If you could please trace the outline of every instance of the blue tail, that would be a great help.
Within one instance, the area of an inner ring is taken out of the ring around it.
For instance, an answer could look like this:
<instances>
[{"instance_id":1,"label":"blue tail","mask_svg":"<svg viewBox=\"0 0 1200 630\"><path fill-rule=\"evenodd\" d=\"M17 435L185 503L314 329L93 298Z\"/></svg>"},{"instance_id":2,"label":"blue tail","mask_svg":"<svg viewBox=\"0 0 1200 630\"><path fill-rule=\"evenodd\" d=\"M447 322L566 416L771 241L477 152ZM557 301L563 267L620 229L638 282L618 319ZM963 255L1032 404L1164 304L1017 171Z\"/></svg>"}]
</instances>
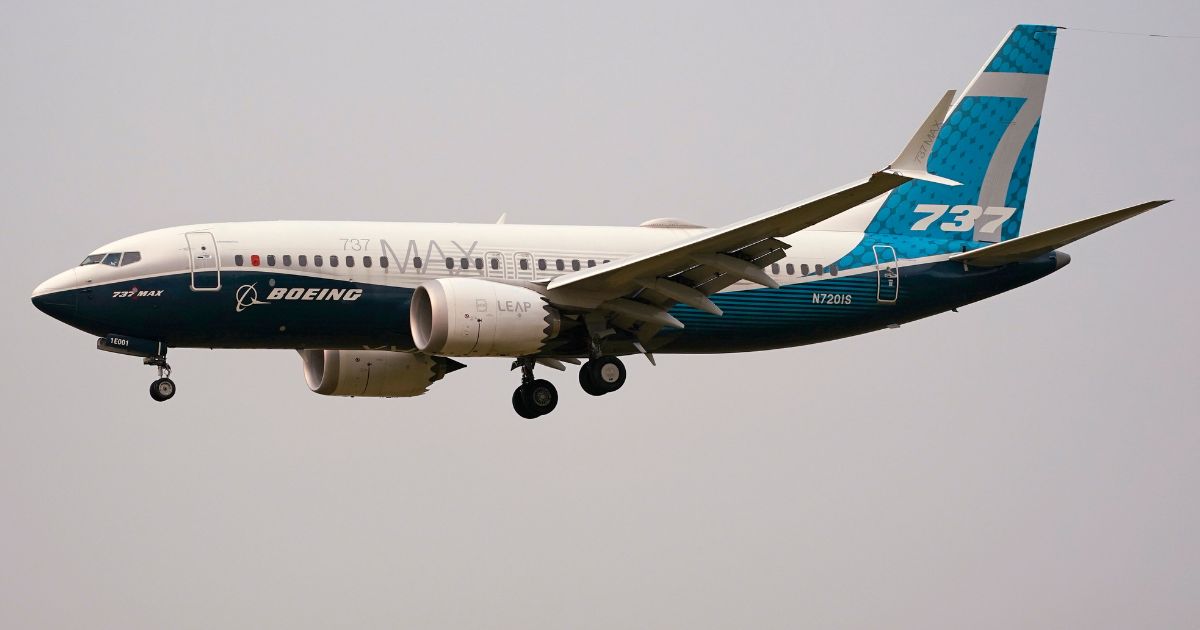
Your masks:
<instances>
[{"instance_id":1,"label":"blue tail","mask_svg":"<svg viewBox=\"0 0 1200 630\"><path fill-rule=\"evenodd\" d=\"M955 250L963 246L957 242L986 243L1015 238L1019 232L1056 36L1057 26L1020 25L1011 30L962 95L941 128L927 161L928 172L963 183L955 187L920 181L908 182L889 193L866 230L870 233L944 240Z\"/></svg>"}]
</instances>

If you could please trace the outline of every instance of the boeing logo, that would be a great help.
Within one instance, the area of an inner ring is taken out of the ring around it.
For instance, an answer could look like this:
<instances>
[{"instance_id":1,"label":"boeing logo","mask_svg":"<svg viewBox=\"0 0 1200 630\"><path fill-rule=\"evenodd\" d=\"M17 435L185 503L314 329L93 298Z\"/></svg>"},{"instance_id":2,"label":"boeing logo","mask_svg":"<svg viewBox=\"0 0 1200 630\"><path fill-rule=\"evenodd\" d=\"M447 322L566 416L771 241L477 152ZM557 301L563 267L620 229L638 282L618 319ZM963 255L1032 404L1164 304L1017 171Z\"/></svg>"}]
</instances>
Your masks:
<instances>
[{"instance_id":1,"label":"boeing logo","mask_svg":"<svg viewBox=\"0 0 1200 630\"><path fill-rule=\"evenodd\" d=\"M252 284L250 285L243 285L236 290L235 294L236 304L235 311L240 313L247 308L254 305L267 304L267 302L259 301L256 286Z\"/></svg>"},{"instance_id":2,"label":"boeing logo","mask_svg":"<svg viewBox=\"0 0 1200 630\"><path fill-rule=\"evenodd\" d=\"M362 289L356 289L311 288L297 287L293 288L279 287L273 288L264 301L258 299L258 294L255 284L240 286L235 293L236 303L235 311L240 312L251 306L258 305L267 305L275 301L357 301L362 295Z\"/></svg>"}]
</instances>

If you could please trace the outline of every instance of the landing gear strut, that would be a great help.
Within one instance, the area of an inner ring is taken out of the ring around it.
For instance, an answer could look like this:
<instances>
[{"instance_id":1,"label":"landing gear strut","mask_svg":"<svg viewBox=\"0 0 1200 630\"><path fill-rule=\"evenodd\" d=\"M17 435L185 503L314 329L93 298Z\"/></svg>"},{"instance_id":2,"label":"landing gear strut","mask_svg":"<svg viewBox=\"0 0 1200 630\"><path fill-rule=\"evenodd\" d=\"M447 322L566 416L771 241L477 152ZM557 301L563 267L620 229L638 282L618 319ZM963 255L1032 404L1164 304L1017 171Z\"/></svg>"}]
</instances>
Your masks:
<instances>
[{"instance_id":1,"label":"landing gear strut","mask_svg":"<svg viewBox=\"0 0 1200 630\"><path fill-rule=\"evenodd\" d=\"M143 358L144 364L156 366L158 370L159 378L151 383L150 388L150 395L155 401L162 402L168 400L174 396L176 392L176 387L173 381L169 377L171 373L171 369L164 355Z\"/></svg>"},{"instance_id":2,"label":"landing gear strut","mask_svg":"<svg viewBox=\"0 0 1200 630\"><path fill-rule=\"evenodd\" d=\"M533 373L534 360L530 358L517 359L522 371L522 384L514 391L512 399L514 410L521 416L528 419L532 419L549 413L554 410L558 402L558 394L556 389L550 382L543 379L535 379Z\"/></svg>"},{"instance_id":3,"label":"landing gear strut","mask_svg":"<svg viewBox=\"0 0 1200 630\"><path fill-rule=\"evenodd\" d=\"M611 356L599 356L586 362L579 370L579 382L584 391L593 396L598 396L613 392L620 388L626 380L626 368L618 358Z\"/></svg>"}]
</instances>

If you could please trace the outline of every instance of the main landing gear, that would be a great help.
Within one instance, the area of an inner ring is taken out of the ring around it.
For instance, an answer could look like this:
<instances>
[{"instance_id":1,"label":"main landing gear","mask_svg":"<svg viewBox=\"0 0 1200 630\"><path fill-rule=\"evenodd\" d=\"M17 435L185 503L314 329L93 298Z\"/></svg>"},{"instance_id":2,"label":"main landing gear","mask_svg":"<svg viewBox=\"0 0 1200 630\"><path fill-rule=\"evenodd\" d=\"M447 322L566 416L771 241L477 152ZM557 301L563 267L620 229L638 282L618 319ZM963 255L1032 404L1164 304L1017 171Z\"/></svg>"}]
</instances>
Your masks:
<instances>
[{"instance_id":1,"label":"main landing gear","mask_svg":"<svg viewBox=\"0 0 1200 630\"><path fill-rule=\"evenodd\" d=\"M527 357L516 360L514 367L519 366L522 371L522 384L513 392L512 403L517 414L529 420L549 413L555 409L558 403L558 393L553 384L546 380L534 378L533 371L535 360ZM626 380L626 368L618 358L610 356L601 356L585 362L579 370L579 381L584 391L593 396L598 396L613 392L620 388Z\"/></svg>"},{"instance_id":2,"label":"main landing gear","mask_svg":"<svg viewBox=\"0 0 1200 630\"><path fill-rule=\"evenodd\" d=\"M150 395L152 399L159 402L163 402L173 397L176 392L176 387L173 381L169 378L171 369L164 356L154 356L144 358L144 364L156 366L158 370L159 378L151 383L150 388Z\"/></svg>"},{"instance_id":3,"label":"main landing gear","mask_svg":"<svg viewBox=\"0 0 1200 630\"><path fill-rule=\"evenodd\" d=\"M617 391L626 381L626 368L618 358L610 356L602 356L586 361L579 371L579 382L583 390L594 397Z\"/></svg>"},{"instance_id":4,"label":"main landing gear","mask_svg":"<svg viewBox=\"0 0 1200 630\"><path fill-rule=\"evenodd\" d=\"M533 373L534 360L530 358L523 358L518 360L522 373L522 384L513 392L512 401L514 409L521 417L532 419L549 413L554 410L558 402L558 394L556 388L549 381L542 379L535 379Z\"/></svg>"}]
</instances>

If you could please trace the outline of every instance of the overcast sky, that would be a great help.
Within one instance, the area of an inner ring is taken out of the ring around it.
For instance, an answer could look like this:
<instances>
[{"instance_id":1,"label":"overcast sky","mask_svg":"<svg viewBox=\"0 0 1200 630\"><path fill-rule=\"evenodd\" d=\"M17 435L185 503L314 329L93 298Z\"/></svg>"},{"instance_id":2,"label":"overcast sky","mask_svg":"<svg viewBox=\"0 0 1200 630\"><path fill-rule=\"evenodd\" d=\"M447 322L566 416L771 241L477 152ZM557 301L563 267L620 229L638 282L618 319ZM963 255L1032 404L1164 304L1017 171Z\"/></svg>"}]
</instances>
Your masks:
<instances>
[{"instance_id":1,"label":"overcast sky","mask_svg":"<svg viewBox=\"0 0 1200 630\"><path fill-rule=\"evenodd\" d=\"M0 428L0 627L19 628L495 627L500 628L1176 628L1200 626L1200 443L1196 247L1200 161L1200 39L1152 39L1068 30L1059 35L1023 227L1025 233L1154 198L1178 201L1070 247L1071 267L1011 294L893 330L807 348L728 356L660 356L658 368L632 357L623 391L596 399L578 389L575 374L538 370L561 388L559 410L535 422L516 417L509 400L518 379L504 360L474 360L415 400L328 399L308 392L294 351L171 351L179 395L162 405L146 394L154 371L132 358L97 352L92 338L38 313L27 299L33 286L107 241L153 228L198 222L268 219L444 220L627 225L666 215L717 226L841 185L888 163L945 88L962 88L1015 22L1200 35L1200 4L1122 2L881 3L595 3L379 5L277 3L0 3L0 175L8 358L0 369L5 406Z\"/></svg>"}]
</instances>

